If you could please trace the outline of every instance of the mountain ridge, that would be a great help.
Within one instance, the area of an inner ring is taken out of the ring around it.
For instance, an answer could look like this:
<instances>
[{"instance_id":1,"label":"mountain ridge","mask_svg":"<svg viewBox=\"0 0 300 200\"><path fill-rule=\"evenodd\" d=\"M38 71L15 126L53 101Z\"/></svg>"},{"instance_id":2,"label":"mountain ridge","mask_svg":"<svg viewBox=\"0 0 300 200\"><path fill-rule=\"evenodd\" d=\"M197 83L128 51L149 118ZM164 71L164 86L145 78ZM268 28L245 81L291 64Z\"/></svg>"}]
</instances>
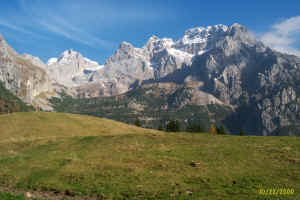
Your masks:
<instances>
[{"instance_id":1,"label":"mountain ridge","mask_svg":"<svg viewBox=\"0 0 300 200\"><path fill-rule=\"evenodd\" d=\"M217 104L221 106L225 105L231 107L235 111L222 122L230 129L231 124L226 121L234 121L240 125L240 129L255 126L255 130L263 135L278 134L283 127L289 127L288 129L299 131L296 125L300 123L300 87L300 58L275 51L262 43L245 27L236 23L230 26L220 25L204 27L197 27L186 30L181 38L175 41L170 38L159 38L153 34L142 47L137 48L128 42L122 42L113 55L107 59L104 65L100 67L97 63L84 57L79 53L70 49L63 52L59 58L50 59L47 64L42 65L38 58L28 55L22 56L45 72L50 84L57 95L61 91L65 90L74 97L89 98L107 96L118 96L148 85L155 83L172 83L192 88L191 96L183 96L178 91L174 97L178 101L175 105L186 104L200 106L204 104ZM13 50L7 50L6 53L16 55ZM294 134L290 130L289 134ZM255 122L254 124L247 121Z\"/></svg>"}]
</instances>

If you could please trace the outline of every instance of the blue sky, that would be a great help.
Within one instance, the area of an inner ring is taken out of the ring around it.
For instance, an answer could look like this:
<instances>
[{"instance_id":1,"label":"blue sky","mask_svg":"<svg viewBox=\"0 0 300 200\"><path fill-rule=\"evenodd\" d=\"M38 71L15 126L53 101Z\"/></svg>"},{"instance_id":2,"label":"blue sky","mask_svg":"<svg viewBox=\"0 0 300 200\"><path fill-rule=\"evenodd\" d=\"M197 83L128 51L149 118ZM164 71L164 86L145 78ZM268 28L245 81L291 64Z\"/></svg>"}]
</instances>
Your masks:
<instances>
[{"instance_id":1,"label":"blue sky","mask_svg":"<svg viewBox=\"0 0 300 200\"><path fill-rule=\"evenodd\" d=\"M174 39L180 38L185 30L193 27L220 24L230 25L236 22L245 25L267 44L278 50L300 55L300 1L296 0L274 1L261 1L256 0L246 1L237 0L217 1L185 0L86 0L1 0L0 9L0 32L11 46L20 53L28 53L39 57L45 62L51 57L57 57L65 50L71 48L82 53L86 57L102 63L116 50L122 41L127 41L138 47L143 46L151 35L155 34L160 37L170 37Z\"/></svg>"}]
</instances>

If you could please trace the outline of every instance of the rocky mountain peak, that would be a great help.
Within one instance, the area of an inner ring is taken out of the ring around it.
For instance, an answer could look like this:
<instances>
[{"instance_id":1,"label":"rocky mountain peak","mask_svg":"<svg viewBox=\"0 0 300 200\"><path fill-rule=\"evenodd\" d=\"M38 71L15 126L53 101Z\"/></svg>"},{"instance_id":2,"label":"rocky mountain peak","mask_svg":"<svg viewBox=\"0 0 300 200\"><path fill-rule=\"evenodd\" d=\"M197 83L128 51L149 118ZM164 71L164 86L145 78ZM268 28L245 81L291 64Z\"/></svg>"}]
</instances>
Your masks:
<instances>
[{"instance_id":1,"label":"rocky mountain peak","mask_svg":"<svg viewBox=\"0 0 300 200\"><path fill-rule=\"evenodd\" d=\"M246 27L238 23L234 23L229 27L232 28L246 28Z\"/></svg>"},{"instance_id":2,"label":"rocky mountain peak","mask_svg":"<svg viewBox=\"0 0 300 200\"><path fill-rule=\"evenodd\" d=\"M236 23L234 23L234 24L230 26L228 30L228 34L233 40L241 42L245 42L244 43L252 46L253 45L258 42L256 40L256 39L253 33L248 29L244 26L240 24Z\"/></svg>"},{"instance_id":3,"label":"rocky mountain peak","mask_svg":"<svg viewBox=\"0 0 300 200\"><path fill-rule=\"evenodd\" d=\"M135 54L135 49L133 45L130 43L125 41L121 43L118 49L106 62L106 64L118 61L125 59L127 59L132 58Z\"/></svg>"},{"instance_id":4,"label":"rocky mountain peak","mask_svg":"<svg viewBox=\"0 0 300 200\"><path fill-rule=\"evenodd\" d=\"M188 30L184 32L184 35L182 39L180 40L182 44L198 43L202 43L206 42L209 38L210 37L216 37L220 35L223 35L227 32L228 28L226 25L223 25L219 24L221 25L207 26L206 28L204 27L197 27L189 29Z\"/></svg>"},{"instance_id":5,"label":"rocky mountain peak","mask_svg":"<svg viewBox=\"0 0 300 200\"><path fill-rule=\"evenodd\" d=\"M84 57L78 52L71 49L67 49L69 50L65 50L58 58L50 58L47 63L48 66L55 65L63 65L70 66L73 64L80 63L80 66L81 64L83 68L91 68L91 66L92 66L96 68L100 66L99 65L96 61L93 61L89 59Z\"/></svg>"},{"instance_id":6,"label":"rocky mountain peak","mask_svg":"<svg viewBox=\"0 0 300 200\"><path fill-rule=\"evenodd\" d=\"M80 53L71 49L68 49L61 54L59 58L50 58L47 63L47 69L52 78L61 84L70 87L76 86L82 84L87 83L89 78L90 74L91 73L100 69L100 67L98 63L82 56Z\"/></svg>"},{"instance_id":7,"label":"rocky mountain peak","mask_svg":"<svg viewBox=\"0 0 300 200\"><path fill-rule=\"evenodd\" d=\"M58 59L58 62L72 62L72 60L79 58L77 57L81 57L83 56L79 53L71 49L67 49L69 50L66 50L62 53Z\"/></svg>"},{"instance_id":8,"label":"rocky mountain peak","mask_svg":"<svg viewBox=\"0 0 300 200\"><path fill-rule=\"evenodd\" d=\"M159 39L160 41L160 38L154 35L152 35L148 40L145 46L144 45L144 49L145 49L150 52L151 51L152 51L154 47L154 43L158 41Z\"/></svg>"},{"instance_id":9,"label":"rocky mountain peak","mask_svg":"<svg viewBox=\"0 0 300 200\"><path fill-rule=\"evenodd\" d=\"M146 44L143 48L144 49L150 53L150 54L159 52L165 49L167 49L171 48L174 44L174 43L173 39L169 38L163 38L161 39L155 36L152 36L148 41Z\"/></svg>"},{"instance_id":10,"label":"rocky mountain peak","mask_svg":"<svg viewBox=\"0 0 300 200\"><path fill-rule=\"evenodd\" d=\"M61 57L75 56L79 54L79 53L75 51L72 49L67 49L69 50L65 50L61 55Z\"/></svg>"},{"instance_id":11,"label":"rocky mountain peak","mask_svg":"<svg viewBox=\"0 0 300 200\"><path fill-rule=\"evenodd\" d=\"M126 51L128 51L133 48L134 48L132 44L128 42L124 41L120 44L120 47L118 48Z\"/></svg>"},{"instance_id":12,"label":"rocky mountain peak","mask_svg":"<svg viewBox=\"0 0 300 200\"><path fill-rule=\"evenodd\" d=\"M161 39L157 36L155 35L153 35L149 38L148 43L151 42Z\"/></svg>"}]
</instances>

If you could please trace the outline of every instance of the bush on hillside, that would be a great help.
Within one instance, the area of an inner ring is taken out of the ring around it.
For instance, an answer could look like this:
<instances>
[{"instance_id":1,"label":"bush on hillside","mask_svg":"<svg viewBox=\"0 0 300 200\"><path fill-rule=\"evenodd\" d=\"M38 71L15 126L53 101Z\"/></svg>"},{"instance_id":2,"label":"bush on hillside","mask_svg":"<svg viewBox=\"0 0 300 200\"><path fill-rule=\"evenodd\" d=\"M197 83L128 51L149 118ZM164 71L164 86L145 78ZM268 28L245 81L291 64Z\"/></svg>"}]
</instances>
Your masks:
<instances>
[{"instance_id":1,"label":"bush on hillside","mask_svg":"<svg viewBox=\"0 0 300 200\"><path fill-rule=\"evenodd\" d=\"M166 126L166 131L169 132L179 132L180 130L180 125L179 121L175 120L172 120L168 122Z\"/></svg>"},{"instance_id":2,"label":"bush on hillside","mask_svg":"<svg viewBox=\"0 0 300 200\"><path fill-rule=\"evenodd\" d=\"M141 127L141 121L138 119L136 119L135 124L136 126Z\"/></svg>"},{"instance_id":3,"label":"bush on hillside","mask_svg":"<svg viewBox=\"0 0 300 200\"><path fill-rule=\"evenodd\" d=\"M220 126L216 128L217 134L223 135L227 134L226 133L225 129L223 125L220 125Z\"/></svg>"},{"instance_id":4,"label":"bush on hillside","mask_svg":"<svg viewBox=\"0 0 300 200\"><path fill-rule=\"evenodd\" d=\"M188 124L186 128L186 132L191 132L198 133L196 132L200 133L198 132L204 132L204 128L199 124L193 123L189 124Z\"/></svg>"},{"instance_id":5,"label":"bush on hillside","mask_svg":"<svg viewBox=\"0 0 300 200\"><path fill-rule=\"evenodd\" d=\"M158 130L163 131L164 129L163 125L161 124L158 126Z\"/></svg>"}]
</instances>

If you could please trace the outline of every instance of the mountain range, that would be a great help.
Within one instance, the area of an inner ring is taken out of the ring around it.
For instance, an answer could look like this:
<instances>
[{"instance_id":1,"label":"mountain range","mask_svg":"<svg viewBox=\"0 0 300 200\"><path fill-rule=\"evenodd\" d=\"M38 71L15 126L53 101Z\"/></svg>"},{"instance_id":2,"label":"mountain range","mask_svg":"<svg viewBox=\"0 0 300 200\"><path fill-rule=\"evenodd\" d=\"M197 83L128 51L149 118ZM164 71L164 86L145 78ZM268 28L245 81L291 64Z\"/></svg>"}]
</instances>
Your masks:
<instances>
[{"instance_id":1,"label":"mountain range","mask_svg":"<svg viewBox=\"0 0 300 200\"><path fill-rule=\"evenodd\" d=\"M7 89L27 103L46 110L52 110L83 113L103 116L130 123L137 118L144 121L150 128L171 119L179 119L184 125L194 120L206 120L210 123L222 124L231 132L236 132L241 129L245 129L252 134L261 135L300 135L300 58L295 56L281 53L270 48L261 42L245 27L239 24L234 24L230 26L220 25L193 28L185 31L182 37L177 40L152 36L143 47L137 48L127 42L122 42L119 47L112 56L108 58L104 65L100 65L71 49L64 52L57 58L50 58L46 64L38 58L27 54L19 55L0 36L0 80ZM62 107L70 98L73 104Z\"/></svg>"}]
</instances>

